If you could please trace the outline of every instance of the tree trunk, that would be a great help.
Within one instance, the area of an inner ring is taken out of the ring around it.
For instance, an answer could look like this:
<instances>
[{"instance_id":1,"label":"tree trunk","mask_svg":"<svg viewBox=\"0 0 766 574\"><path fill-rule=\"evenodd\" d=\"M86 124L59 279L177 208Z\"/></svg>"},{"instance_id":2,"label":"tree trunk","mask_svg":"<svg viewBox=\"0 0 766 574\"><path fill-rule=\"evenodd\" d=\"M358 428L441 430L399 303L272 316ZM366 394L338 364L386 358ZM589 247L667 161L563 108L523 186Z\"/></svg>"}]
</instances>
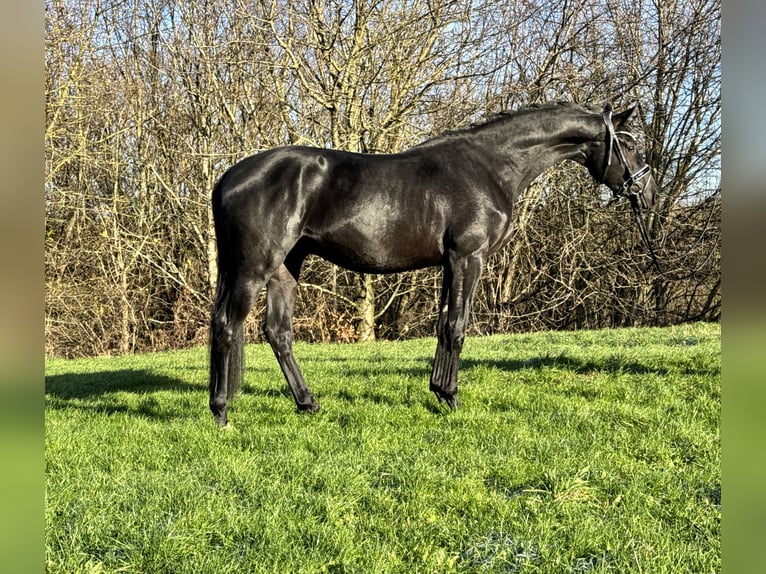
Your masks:
<instances>
[{"instance_id":1,"label":"tree trunk","mask_svg":"<svg viewBox=\"0 0 766 574\"><path fill-rule=\"evenodd\" d=\"M359 323L357 329L357 342L366 342L375 341L375 303L374 290L372 276L363 274L360 278L360 286L357 310L357 315L359 319Z\"/></svg>"}]
</instances>

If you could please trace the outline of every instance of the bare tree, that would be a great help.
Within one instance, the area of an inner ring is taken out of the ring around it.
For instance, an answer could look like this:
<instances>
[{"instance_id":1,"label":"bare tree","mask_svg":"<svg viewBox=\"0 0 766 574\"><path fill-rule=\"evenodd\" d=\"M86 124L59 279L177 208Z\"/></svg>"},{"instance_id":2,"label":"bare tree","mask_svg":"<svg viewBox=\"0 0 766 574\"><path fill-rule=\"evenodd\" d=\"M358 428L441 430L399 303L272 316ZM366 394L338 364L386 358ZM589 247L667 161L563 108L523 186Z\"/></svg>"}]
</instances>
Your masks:
<instances>
[{"instance_id":1,"label":"bare tree","mask_svg":"<svg viewBox=\"0 0 766 574\"><path fill-rule=\"evenodd\" d=\"M119 353L205 343L216 261L209 197L214 181L239 158L286 143L328 146L364 153L396 152L434 135L505 110L560 98L589 103L641 101L642 114L635 128L664 193L645 222L664 272L654 268L627 206L613 202L575 166L562 166L538 178L515 209L515 236L509 247L492 257L474 304L474 331L485 333L532 329L579 328L719 319L720 313L720 1L578 0L505 3L461 0L404 1L376 0L207 0L181 4L167 0L130 0L118 4L97 0L46 0L46 353L54 356ZM358 340L432 335L440 285L432 270L389 276L358 276L315 259L307 260L296 320L296 335L311 340ZM257 311L247 329L258 338L261 314Z\"/></svg>"}]
</instances>

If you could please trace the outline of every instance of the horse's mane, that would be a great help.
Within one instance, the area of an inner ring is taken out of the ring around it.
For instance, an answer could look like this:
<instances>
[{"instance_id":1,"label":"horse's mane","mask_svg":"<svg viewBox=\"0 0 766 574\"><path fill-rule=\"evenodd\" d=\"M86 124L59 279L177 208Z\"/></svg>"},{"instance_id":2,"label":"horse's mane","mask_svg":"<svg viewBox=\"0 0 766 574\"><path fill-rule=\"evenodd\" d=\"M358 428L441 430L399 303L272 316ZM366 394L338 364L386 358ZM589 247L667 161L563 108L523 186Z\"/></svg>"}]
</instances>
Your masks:
<instances>
[{"instance_id":1,"label":"horse's mane","mask_svg":"<svg viewBox=\"0 0 766 574\"><path fill-rule=\"evenodd\" d=\"M557 111L568 110L592 113L597 111L595 107L582 105L567 101L559 101L551 103L534 103L512 110L504 110L493 114L483 119L471 123L466 126L443 132L423 142L418 145L423 145L443 141L455 137L472 133L486 127L515 120L525 116L547 110Z\"/></svg>"},{"instance_id":2,"label":"horse's mane","mask_svg":"<svg viewBox=\"0 0 766 574\"><path fill-rule=\"evenodd\" d=\"M589 106L585 106L568 101L559 101L548 103L534 103L512 110L504 110L496 113L480 121L471 123L466 129L468 130L481 127L501 121L546 110L559 110L568 109L591 112L596 111L595 107Z\"/></svg>"}]
</instances>

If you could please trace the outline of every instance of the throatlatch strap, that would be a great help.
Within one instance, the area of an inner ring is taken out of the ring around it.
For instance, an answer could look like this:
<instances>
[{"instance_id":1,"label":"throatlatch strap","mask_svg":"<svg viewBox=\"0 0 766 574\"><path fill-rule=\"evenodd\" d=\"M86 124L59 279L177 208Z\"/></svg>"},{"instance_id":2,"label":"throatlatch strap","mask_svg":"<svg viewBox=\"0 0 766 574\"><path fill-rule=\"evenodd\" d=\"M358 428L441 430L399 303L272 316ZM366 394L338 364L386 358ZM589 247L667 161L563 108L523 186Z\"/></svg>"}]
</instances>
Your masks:
<instances>
[{"instance_id":1,"label":"throatlatch strap","mask_svg":"<svg viewBox=\"0 0 766 574\"><path fill-rule=\"evenodd\" d=\"M602 182L605 182L606 172L610 165L613 145L613 141L615 137L614 130L611 119L612 114L611 107L608 108L603 111L603 117L607 132L605 156L605 163L602 175Z\"/></svg>"}]
</instances>

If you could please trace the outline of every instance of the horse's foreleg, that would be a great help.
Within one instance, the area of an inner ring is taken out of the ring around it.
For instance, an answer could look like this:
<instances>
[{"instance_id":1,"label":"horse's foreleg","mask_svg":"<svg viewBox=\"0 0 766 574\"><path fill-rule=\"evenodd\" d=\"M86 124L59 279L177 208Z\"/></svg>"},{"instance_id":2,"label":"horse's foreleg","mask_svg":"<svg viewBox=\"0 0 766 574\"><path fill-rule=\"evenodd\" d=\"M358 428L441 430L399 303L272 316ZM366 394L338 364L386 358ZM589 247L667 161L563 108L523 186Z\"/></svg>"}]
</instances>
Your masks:
<instances>
[{"instance_id":1,"label":"horse's foreleg","mask_svg":"<svg viewBox=\"0 0 766 574\"><path fill-rule=\"evenodd\" d=\"M457 376L462 348L474 293L480 276L484 258L482 254L474 254L461 258L451 256L445 271L440 303L440 313L437 328L438 342L430 382L430 390L434 392L440 401L445 401L453 410L459 406Z\"/></svg>"},{"instance_id":2,"label":"horse's foreleg","mask_svg":"<svg viewBox=\"0 0 766 574\"><path fill-rule=\"evenodd\" d=\"M292 344L293 340L292 324L297 288L297 279L299 264L291 266L292 272L283 264L271 278L267 286L267 307L264 331L287 382L299 410L313 413L319 411L319 406L307 386L293 354Z\"/></svg>"},{"instance_id":3,"label":"horse's foreleg","mask_svg":"<svg viewBox=\"0 0 766 574\"><path fill-rule=\"evenodd\" d=\"M448 320L449 302L452 277L450 267L445 265L439 304L439 314L437 324L437 347L431 374L430 390L435 393L439 401L445 401L454 409L457 405L457 396L449 394L444 382L448 377L452 360L449 352L452 338L449 328ZM457 392L456 385L453 393Z\"/></svg>"}]
</instances>

